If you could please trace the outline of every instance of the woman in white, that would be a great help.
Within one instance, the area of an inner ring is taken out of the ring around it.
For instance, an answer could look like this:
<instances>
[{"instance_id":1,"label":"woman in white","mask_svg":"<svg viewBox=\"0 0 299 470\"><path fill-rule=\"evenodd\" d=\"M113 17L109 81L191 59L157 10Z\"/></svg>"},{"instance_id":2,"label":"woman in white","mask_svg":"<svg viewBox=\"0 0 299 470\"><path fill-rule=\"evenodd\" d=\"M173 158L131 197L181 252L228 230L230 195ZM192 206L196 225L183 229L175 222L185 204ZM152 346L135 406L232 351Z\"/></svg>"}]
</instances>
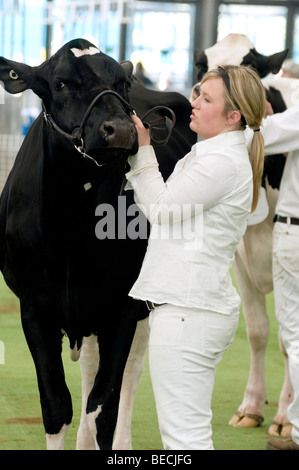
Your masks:
<instances>
[{"instance_id":1,"label":"woman in white","mask_svg":"<svg viewBox=\"0 0 299 470\"><path fill-rule=\"evenodd\" d=\"M202 80L200 95L192 104L193 108L190 127L205 140L194 145L189 153L177 165L166 183L161 176L154 151L150 144L150 137L139 118L133 117L138 132L140 149L137 154L129 158L131 170L127 173L128 187L134 188L135 198L152 225L150 240L140 274L129 295L147 301L151 308L149 354L151 376L163 445L166 450L188 450L213 449L211 422L211 401L216 369L224 351L230 346L237 328L240 303L239 297L232 284L229 272L237 246L246 228L246 219L257 203L263 166L263 138L259 130L265 111L265 92L258 76L253 70L244 67L226 66L210 72ZM244 130L246 125L255 131L249 155L245 142Z\"/></svg>"}]
</instances>

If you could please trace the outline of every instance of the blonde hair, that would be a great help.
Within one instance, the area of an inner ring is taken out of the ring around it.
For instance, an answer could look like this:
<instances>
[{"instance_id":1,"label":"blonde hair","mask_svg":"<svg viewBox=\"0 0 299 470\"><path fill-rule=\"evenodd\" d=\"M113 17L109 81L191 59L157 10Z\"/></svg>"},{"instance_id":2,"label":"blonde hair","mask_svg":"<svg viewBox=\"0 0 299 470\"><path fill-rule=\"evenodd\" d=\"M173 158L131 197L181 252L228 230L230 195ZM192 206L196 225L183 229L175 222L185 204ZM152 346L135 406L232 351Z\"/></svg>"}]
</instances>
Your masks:
<instances>
[{"instance_id":1,"label":"blonde hair","mask_svg":"<svg viewBox=\"0 0 299 470\"><path fill-rule=\"evenodd\" d=\"M220 67L207 73L203 78L202 84L210 78L222 78L224 82L225 113L227 114L231 111L238 110L241 114L240 129L245 129L246 125L255 131L249 153L249 157L252 168L253 176L253 198L251 210L253 212L256 208L259 196L264 165L264 141L261 132L259 132L262 121L265 115L266 105L266 96L264 88L258 75L252 68L244 66L234 66L230 65Z\"/></svg>"}]
</instances>

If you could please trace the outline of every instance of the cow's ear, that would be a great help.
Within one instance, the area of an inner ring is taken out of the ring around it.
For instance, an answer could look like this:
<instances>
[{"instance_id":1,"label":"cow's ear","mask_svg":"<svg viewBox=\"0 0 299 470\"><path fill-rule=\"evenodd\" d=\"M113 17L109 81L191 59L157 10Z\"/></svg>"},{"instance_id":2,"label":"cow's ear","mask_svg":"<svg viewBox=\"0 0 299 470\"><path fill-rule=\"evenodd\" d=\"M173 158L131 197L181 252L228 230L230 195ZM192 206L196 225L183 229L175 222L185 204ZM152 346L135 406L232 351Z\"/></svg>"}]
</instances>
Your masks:
<instances>
[{"instance_id":1,"label":"cow's ear","mask_svg":"<svg viewBox=\"0 0 299 470\"><path fill-rule=\"evenodd\" d=\"M288 49L285 50L281 52L277 53L276 53L268 57L269 61L269 67L272 74L276 74L281 70L283 62L284 62L286 58L288 53Z\"/></svg>"},{"instance_id":2,"label":"cow's ear","mask_svg":"<svg viewBox=\"0 0 299 470\"><path fill-rule=\"evenodd\" d=\"M121 62L121 64L120 64L123 68L127 74L128 77L131 78L133 71L133 65L131 61L126 61L128 60Z\"/></svg>"},{"instance_id":3,"label":"cow's ear","mask_svg":"<svg viewBox=\"0 0 299 470\"><path fill-rule=\"evenodd\" d=\"M29 84L28 79L32 74L32 68L28 65L8 60L0 56L0 79L3 83L5 88L9 93L14 94L22 92L27 89L31 87L30 82Z\"/></svg>"},{"instance_id":4,"label":"cow's ear","mask_svg":"<svg viewBox=\"0 0 299 470\"><path fill-rule=\"evenodd\" d=\"M247 56L244 57L243 62L244 65L248 65L254 67L257 71L260 77L263 78L270 74L277 74L280 70L285 59L288 53L288 49L278 53L268 56L263 55L259 53L254 49L252 49Z\"/></svg>"},{"instance_id":5,"label":"cow's ear","mask_svg":"<svg viewBox=\"0 0 299 470\"><path fill-rule=\"evenodd\" d=\"M208 70L208 62L207 57L205 53L199 49L196 48L194 51L194 62L198 70L197 75L198 80L201 81L202 78Z\"/></svg>"}]
</instances>

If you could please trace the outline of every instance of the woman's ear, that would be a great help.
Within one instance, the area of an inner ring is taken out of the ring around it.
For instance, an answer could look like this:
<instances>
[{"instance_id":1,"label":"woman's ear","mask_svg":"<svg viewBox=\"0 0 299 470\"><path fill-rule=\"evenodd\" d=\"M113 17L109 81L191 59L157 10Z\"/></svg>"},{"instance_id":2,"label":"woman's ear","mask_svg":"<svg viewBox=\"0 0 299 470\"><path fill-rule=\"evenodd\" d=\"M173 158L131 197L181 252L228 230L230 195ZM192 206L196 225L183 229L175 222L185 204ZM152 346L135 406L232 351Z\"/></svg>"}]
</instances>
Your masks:
<instances>
[{"instance_id":1,"label":"woman's ear","mask_svg":"<svg viewBox=\"0 0 299 470\"><path fill-rule=\"evenodd\" d=\"M237 124L240 120L241 122L241 115L240 111L236 110L232 111L231 111L228 116L228 124L232 126L233 125Z\"/></svg>"}]
</instances>

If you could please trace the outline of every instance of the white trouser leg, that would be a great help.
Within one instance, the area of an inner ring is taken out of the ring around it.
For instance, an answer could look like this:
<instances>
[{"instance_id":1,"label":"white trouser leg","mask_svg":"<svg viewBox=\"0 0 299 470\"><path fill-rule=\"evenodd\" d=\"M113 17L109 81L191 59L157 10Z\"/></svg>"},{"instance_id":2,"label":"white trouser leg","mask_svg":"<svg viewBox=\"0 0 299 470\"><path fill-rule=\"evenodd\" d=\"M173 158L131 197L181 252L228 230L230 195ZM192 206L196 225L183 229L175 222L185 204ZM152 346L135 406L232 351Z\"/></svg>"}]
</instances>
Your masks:
<instances>
[{"instance_id":1,"label":"white trouser leg","mask_svg":"<svg viewBox=\"0 0 299 470\"><path fill-rule=\"evenodd\" d=\"M221 359L223 353L230 345L236 332L238 321L238 314L230 316L202 310L178 307L167 304L155 309L150 316L150 333L149 350L150 370L158 417L161 436L164 448L168 450L213 450L211 420L212 416L211 404L216 368Z\"/></svg>"},{"instance_id":2,"label":"white trouser leg","mask_svg":"<svg viewBox=\"0 0 299 470\"><path fill-rule=\"evenodd\" d=\"M289 366L290 376L294 392L294 398L292 403L288 409L288 418L293 426L292 433L292 438L299 445L299 226L277 223L274 228L273 237L273 275L276 315L280 326L281 336L289 358Z\"/></svg>"}]
</instances>

